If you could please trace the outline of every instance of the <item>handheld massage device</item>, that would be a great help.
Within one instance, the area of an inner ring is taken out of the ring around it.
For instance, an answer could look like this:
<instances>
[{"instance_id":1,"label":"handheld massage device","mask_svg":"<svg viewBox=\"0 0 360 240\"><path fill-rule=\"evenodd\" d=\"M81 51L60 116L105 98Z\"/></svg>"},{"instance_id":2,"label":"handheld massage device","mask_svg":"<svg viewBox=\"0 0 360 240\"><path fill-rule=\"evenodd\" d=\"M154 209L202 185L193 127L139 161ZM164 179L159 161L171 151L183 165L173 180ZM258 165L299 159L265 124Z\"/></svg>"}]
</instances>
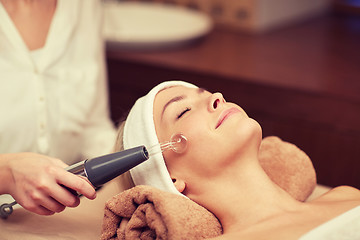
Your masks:
<instances>
[{"instance_id":1,"label":"handheld massage device","mask_svg":"<svg viewBox=\"0 0 360 240\"><path fill-rule=\"evenodd\" d=\"M122 174L141 163L148 159L149 159L149 154L144 145L137 147L118 152L113 153L79 162L66 168L66 170L77 175L85 176L96 189L100 187L107 182ZM18 203L14 201L15 202L2 204L0 207L0 218L6 219L13 211L13 206ZM76 194L73 189L69 189L72 193Z\"/></svg>"},{"instance_id":2,"label":"handheld massage device","mask_svg":"<svg viewBox=\"0 0 360 240\"><path fill-rule=\"evenodd\" d=\"M149 159L150 156L166 150L170 149L177 153L183 153L187 147L187 140L185 136L181 134L176 134L171 137L170 141L158 144L150 147L149 152L145 146L140 146L117 152L86 160L76 163L64 169L74 174L86 177L95 188L98 189L104 184L134 167ZM6 219L13 211L13 206L17 204L15 200L14 202L2 204L0 207L0 218ZM77 194L74 190L65 187L72 193ZM160 145L160 149L156 147Z\"/></svg>"}]
</instances>

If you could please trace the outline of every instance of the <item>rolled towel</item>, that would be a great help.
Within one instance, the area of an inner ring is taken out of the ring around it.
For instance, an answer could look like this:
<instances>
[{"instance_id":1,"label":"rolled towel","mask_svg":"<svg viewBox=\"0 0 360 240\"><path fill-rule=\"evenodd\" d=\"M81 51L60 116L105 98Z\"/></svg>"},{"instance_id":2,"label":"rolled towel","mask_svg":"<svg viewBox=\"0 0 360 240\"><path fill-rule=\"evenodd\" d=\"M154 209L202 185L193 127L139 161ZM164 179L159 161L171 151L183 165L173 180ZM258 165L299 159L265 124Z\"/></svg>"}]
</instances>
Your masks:
<instances>
[{"instance_id":1,"label":"rolled towel","mask_svg":"<svg viewBox=\"0 0 360 240\"><path fill-rule=\"evenodd\" d=\"M121 240L134 239L175 239L173 240L182 239L190 240L204 239L218 236L222 234L222 229L218 220L211 212L194 202L179 195L163 191L150 186L138 185L115 196L106 202L101 238L102 240L115 239Z\"/></svg>"},{"instance_id":2,"label":"rolled towel","mask_svg":"<svg viewBox=\"0 0 360 240\"><path fill-rule=\"evenodd\" d=\"M295 145L291 143L282 140L278 137L274 136L270 136L263 139L260 146L259 157L259 161L264 170L273 182L274 182L296 199L300 201L305 201L313 191L317 182L315 170L311 160L308 155Z\"/></svg>"}]
</instances>

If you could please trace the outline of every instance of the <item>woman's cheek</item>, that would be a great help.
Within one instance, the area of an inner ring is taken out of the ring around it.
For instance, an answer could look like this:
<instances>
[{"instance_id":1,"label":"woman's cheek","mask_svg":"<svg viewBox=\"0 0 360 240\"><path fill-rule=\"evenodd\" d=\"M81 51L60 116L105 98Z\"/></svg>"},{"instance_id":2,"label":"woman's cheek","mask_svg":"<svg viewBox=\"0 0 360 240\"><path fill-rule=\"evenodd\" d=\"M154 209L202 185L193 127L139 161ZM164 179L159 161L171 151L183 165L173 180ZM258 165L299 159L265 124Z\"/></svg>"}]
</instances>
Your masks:
<instances>
[{"instance_id":1,"label":"woman's cheek","mask_svg":"<svg viewBox=\"0 0 360 240\"><path fill-rule=\"evenodd\" d=\"M206 137L209 133L206 128L205 125L206 125L204 119L201 118L197 116L190 116L190 117L181 123L181 127L179 130L187 139L189 143L194 143L199 141L202 139L206 138Z\"/></svg>"}]
</instances>

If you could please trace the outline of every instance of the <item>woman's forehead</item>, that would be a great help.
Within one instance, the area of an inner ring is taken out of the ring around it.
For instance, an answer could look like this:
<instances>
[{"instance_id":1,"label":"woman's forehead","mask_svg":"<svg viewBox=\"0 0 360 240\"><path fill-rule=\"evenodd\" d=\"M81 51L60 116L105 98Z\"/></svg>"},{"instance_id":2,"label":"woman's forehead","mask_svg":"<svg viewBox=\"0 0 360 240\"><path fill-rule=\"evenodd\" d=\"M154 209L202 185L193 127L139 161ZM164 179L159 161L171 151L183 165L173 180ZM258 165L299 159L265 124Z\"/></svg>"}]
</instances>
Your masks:
<instances>
[{"instance_id":1,"label":"woman's forehead","mask_svg":"<svg viewBox=\"0 0 360 240\"><path fill-rule=\"evenodd\" d=\"M191 88L179 85L174 85L176 86L169 86L164 88L160 90L157 94L168 94L174 92L176 92L184 90L189 90L198 89L196 88Z\"/></svg>"},{"instance_id":2,"label":"woman's forehead","mask_svg":"<svg viewBox=\"0 0 360 240\"><path fill-rule=\"evenodd\" d=\"M190 88L182 86L172 86L163 89L158 92L155 98L155 101L161 102L165 102L174 97L190 93L194 91L197 91L197 88Z\"/></svg>"},{"instance_id":3,"label":"woman's forehead","mask_svg":"<svg viewBox=\"0 0 360 240\"><path fill-rule=\"evenodd\" d=\"M209 92L203 88L191 88L183 86L171 86L161 90L157 93L156 97L163 98L169 98L173 97L177 95L182 95L192 93L196 93Z\"/></svg>"}]
</instances>

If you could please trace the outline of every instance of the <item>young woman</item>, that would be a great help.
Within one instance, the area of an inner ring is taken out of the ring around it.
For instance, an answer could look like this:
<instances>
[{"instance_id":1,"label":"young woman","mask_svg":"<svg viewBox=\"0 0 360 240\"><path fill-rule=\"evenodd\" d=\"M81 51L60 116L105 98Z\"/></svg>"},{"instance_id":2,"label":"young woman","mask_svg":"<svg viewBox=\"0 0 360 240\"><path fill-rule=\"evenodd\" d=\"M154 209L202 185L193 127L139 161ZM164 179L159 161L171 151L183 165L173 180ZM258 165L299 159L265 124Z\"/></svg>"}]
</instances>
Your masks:
<instances>
[{"instance_id":1,"label":"young woman","mask_svg":"<svg viewBox=\"0 0 360 240\"><path fill-rule=\"evenodd\" d=\"M151 185L166 191L182 194L203 206L216 215L223 227L223 235L218 239L300 239L310 239L312 234L319 234L318 226L339 216L343 218L353 217L356 223L360 216L360 193L357 189L344 186L335 188L313 201L304 203L296 200L269 179L259 163L258 156L259 148L262 138L262 131L260 126L254 119L250 118L242 108L233 103L226 102L221 93L212 93L188 83L177 81L161 83L153 89L145 96L139 99L132 108L124 125L122 140L125 148L131 147L142 144L149 146L168 141L174 133L182 133L188 139L186 152L180 154L172 151L167 151L152 156L150 160L132 170L131 175L136 185L143 184ZM348 232L354 231L359 228L354 224L340 225L344 222L341 218L336 225L341 229L350 228ZM331 231L337 231L332 226Z\"/></svg>"}]
</instances>

